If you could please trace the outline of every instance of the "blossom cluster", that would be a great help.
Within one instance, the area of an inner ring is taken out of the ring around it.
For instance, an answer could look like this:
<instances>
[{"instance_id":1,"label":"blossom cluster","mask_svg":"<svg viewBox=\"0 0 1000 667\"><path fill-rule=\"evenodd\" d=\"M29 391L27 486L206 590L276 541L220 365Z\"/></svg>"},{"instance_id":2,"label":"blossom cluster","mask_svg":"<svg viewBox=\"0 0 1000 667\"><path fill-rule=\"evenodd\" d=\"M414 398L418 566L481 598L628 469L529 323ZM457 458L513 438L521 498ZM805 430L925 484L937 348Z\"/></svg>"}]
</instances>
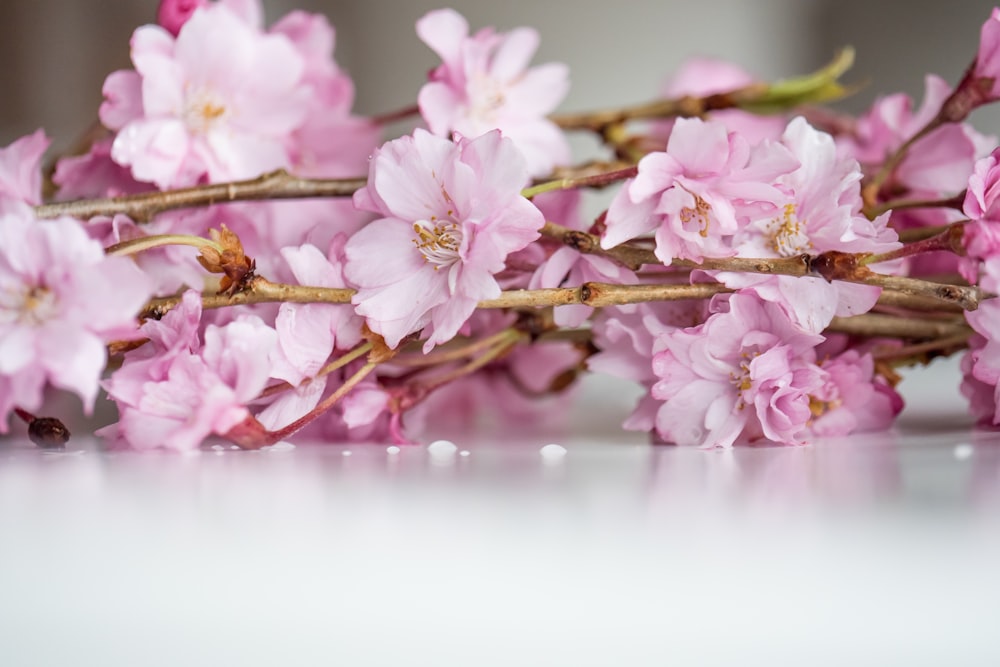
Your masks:
<instances>
[{"instance_id":1,"label":"blossom cluster","mask_svg":"<svg viewBox=\"0 0 1000 667\"><path fill-rule=\"evenodd\" d=\"M963 391L981 423L1000 424L1000 304L992 296L1000 291L1000 147L965 121L972 109L1000 98L1000 9L987 20L971 67L955 86L931 74L919 109L902 93L882 97L857 118L816 106L841 89L834 68L796 81L795 96L728 63L702 59L683 65L661 92L661 102L607 114L553 115L570 88L564 64L531 65L541 37L532 28L472 30L453 9L435 10L416 21L416 34L439 59L406 111L368 118L353 113L354 83L334 59L335 30L323 16L296 10L267 27L259 0L161 0L156 24L139 27L131 39L132 68L108 75L99 114L104 131L83 154L58 158L50 180L56 196L43 203L42 159L49 142L41 130L0 150L0 432L44 409L46 387L75 393L89 414L102 392L117 408L118 420L98 431L113 446L188 451L218 437L251 449L294 437L326 441L413 442L428 428L456 427L490 410L506 421L552 418L584 372L617 376L639 384L645 393L623 425L671 443L710 448L757 442L786 444L889 427L902 408L895 367L965 350ZM608 153L588 162L570 154L569 131L595 132ZM590 186L616 187L608 209L587 218L580 194ZM410 118L412 131L382 142L389 121Z\"/></svg>"}]
</instances>

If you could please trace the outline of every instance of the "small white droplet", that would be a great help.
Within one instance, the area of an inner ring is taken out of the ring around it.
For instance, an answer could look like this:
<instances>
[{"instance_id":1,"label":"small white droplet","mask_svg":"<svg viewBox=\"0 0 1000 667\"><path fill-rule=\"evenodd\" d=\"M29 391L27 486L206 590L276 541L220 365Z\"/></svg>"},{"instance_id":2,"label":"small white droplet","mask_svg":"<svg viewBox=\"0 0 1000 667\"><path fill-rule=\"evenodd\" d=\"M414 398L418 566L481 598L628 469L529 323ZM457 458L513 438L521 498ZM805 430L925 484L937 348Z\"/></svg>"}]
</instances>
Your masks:
<instances>
[{"instance_id":1,"label":"small white droplet","mask_svg":"<svg viewBox=\"0 0 1000 667\"><path fill-rule=\"evenodd\" d=\"M346 450L342 451L342 456L344 457L348 457L352 456L352 451L350 450Z\"/></svg>"},{"instance_id":2,"label":"small white droplet","mask_svg":"<svg viewBox=\"0 0 1000 667\"><path fill-rule=\"evenodd\" d=\"M972 445L967 443L962 443L955 446L953 451L953 455L956 460L963 461L969 459L974 453L974 449Z\"/></svg>"},{"instance_id":3,"label":"small white droplet","mask_svg":"<svg viewBox=\"0 0 1000 667\"><path fill-rule=\"evenodd\" d=\"M459 452L459 456L464 457L469 457L471 453L467 450L462 450Z\"/></svg>"},{"instance_id":4,"label":"small white droplet","mask_svg":"<svg viewBox=\"0 0 1000 667\"><path fill-rule=\"evenodd\" d=\"M232 450L240 450L240 447L237 445L231 445L229 449Z\"/></svg>"},{"instance_id":5,"label":"small white droplet","mask_svg":"<svg viewBox=\"0 0 1000 667\"><path fill-rule=\"evenodd\" d=\"M396 446L389 446L386 450L387 454L390 455L396 455L400 453L400 447Z\"/></svg>"},{"instance_id":6,"label":"small white droplet","mask_svg":"<svg viewBox=\"0 0 1000 667\"><path fill-rule=\"evenodd\" d=\"M445 440L439 440L429 444L427 450L431 458L432 463L446 465L452 462L457 451L457 447L453 442Z\"/></svg>"},{"instance_id":7,"label":"small white droplet","mask_svg":"<svg viewBox=\"0 0 1000 667\"><path fill-rule=\"evenodd\" d=\"M567 453L566 447L556 444L547 444L540 449L540 454L545 464L553 464L561 462L565 457Z\"/></svg>"},{"instance_id":8,"label":"small white droplet","mask_svg":"<svg viewBox=\"0 0 1000 667\"><path fill-rule=\"evenodd\" d=\"M215 451L224 451L225 447L221 445L214 445L210 448Z\"/></svg>"},{"instance_id":9,"label":"small white droplet","mask_svg":"<svg viewBox=\"0 0 1000 667\"><path fill-rule=\"evenodd\" d=\"M295 445L287 442L282 441L268 447L263 448L270 452L277 452L290 451L295 449Z\"/></svg>"}]
</instances>

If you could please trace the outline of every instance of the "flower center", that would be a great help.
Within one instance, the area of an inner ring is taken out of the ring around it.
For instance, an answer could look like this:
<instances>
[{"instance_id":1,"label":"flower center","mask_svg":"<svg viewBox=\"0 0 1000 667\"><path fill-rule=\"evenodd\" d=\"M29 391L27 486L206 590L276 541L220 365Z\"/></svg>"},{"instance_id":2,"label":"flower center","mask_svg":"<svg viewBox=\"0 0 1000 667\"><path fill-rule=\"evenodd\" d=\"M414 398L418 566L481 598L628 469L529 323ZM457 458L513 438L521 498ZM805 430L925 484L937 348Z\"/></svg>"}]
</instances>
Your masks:
<instances>
[{"instance_id":1,"label":"flower center","mask_svg":"<svg viewBox=\"0 0 1000 667\"><path fill-rule=\"evenodd\" d=\"M682 208L679 214L681 221L686 228L693 222L697 226L698 232L703 238L708 237L708 231L710 223L709 215L711 208L707 201L698 195L689 192L694 199L694 208L688 207Z\"/></svg>"},{"instance_id":2,"label":"flower center","mask_svg":"<svg viewBox=\"0 0 1000 667\"><path fill-rule=\"evenodd\" d=\"M56 310L56 299L54 293L44 286L25 286L20 290L5 290L0 293L0 324L18 324L30 326L39 326L52 317Z\"/></svg>"},{"instance_id":3,"label":"flower center","mask_svg":"<svg viewBox=\"0 0 1000 667\"><path fill-rule=\"evenodd\" d=\"M742 410L745 406L744 393L748 391L752 388L752 380L750 376L750 365L754 358L758 357L760 352L756 350L745 350L741 352L741 358L738 365L738 369L730 372L730 382L737 390L739 394L737 409Z\"/></svg>"},{"instance_id":4,"label":"flower center","mask_svg":"<svg viewBox=\"0 0 1000 667\"><path fill-rule=\"evenodd\" d=\"M502 84L494 79L481 73L476 73L470 81L469 90L470 105L469 110L469 116L487 125L495 124L498 111L503 107L506 101Z\"/></svg>"},{"instance_id":5,"label":"flower center","mask_svg":"<svg viewBox=\"0 0 1000 667\"><path fill-rule=\"evenodd\" d=\"M183 117L185 124L191 132L200 134L205 133L212 129L217 122L227 114L227 107L212 94L205 92L200 92L188 98L186 102Z\"/></svg>"},{"instance_id":6,"label":"flower center","mask_svg":"<svg viewBox=\"0 0 1000 667\"><path fill-rule=\"evenodd\" d=\"M797 210L796 204L791 203L784 205L782 215L773 219L769 225L771 240L771 247L778 256L789 257L808 252L813 246L805 231L807 221L798 219L796 214Z\"/></svg>"},{"instance_id":7,"label":"flower center","mask_svg":"<svg viewBox=\"0 0 1000 667\"><path fill-rule=\"evenodd\" d=\"M828 401L820 399L811 395L809 397L809 407L812 419L817 419L830 411L838 408L842 405L842 401L838 399L834 399Z\"/></svg>"},{"instance_id":8,"label":"flower center","mask_svg":"<svg viewBox=\"0 0 1000 667\"><path fill-rule=\"evenodd\" d=\"M421 220L414 222L413 227L416 237L413 242L423 255L426 261L434 265L435 270L449 267L460 259L459 251L463 240L463 233L458 222L432 219L431 221Z\"/></svg>"}]
</instances>

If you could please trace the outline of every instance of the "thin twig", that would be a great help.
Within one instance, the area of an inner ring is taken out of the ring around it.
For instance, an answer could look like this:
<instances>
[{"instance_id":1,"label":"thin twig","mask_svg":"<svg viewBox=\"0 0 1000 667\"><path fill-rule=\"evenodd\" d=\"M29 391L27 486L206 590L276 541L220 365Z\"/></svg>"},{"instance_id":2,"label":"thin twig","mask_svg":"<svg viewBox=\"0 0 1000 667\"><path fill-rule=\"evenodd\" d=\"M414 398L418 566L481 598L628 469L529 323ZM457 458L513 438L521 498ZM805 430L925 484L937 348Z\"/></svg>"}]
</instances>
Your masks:
<instances>
[{"instance_id":1,"label":"thin twig","mask_svg":"<svg viewBox=\"0 0 1000 667\"><path fill-rule=\"evenodd\" d=\"M137 222L146 222L159 213L169 210L208 206L215 204L242 201L336 197L348 197L365 185L367 179L309 179L296 177L283 170L278 170L251 180L214 184L161 192L153 192L110 198L45 204L35 207L35 213L40 218L52 218L66 215L86 220L99 215L111 216L124 213Z\"/></svg>"},{"instance_id":2,"label":"thin twig","mask_svg":"<svg viewBox=\"0 0 1000 667\"><path fill-rule=\"evenodd\" d=\"M969 329L962 318L949 321L934 321L904 318L876 313L867 313L849 317L834 317L827 330L842 333L866 336L923 339L945 338L963 333Z\"/></svg>"}]
</instances>

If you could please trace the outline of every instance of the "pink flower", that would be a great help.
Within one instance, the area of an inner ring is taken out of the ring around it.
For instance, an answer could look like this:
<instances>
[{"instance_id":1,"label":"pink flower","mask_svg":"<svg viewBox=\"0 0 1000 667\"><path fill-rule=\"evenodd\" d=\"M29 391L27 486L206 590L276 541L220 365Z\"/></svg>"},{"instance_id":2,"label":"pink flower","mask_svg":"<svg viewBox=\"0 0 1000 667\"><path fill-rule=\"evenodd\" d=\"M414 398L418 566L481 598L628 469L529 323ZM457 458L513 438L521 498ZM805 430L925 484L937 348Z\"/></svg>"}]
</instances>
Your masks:
<instances>
[{"instance_id":1,"label":"pink flower","mask_svg":"<svg viewBox=\"0 0 1000 667\"><path fill-rule=\"evenodd\" d=\"M38 221L26 204L20 204L0 213L0 378L6 378L11 391L29 387L29 394L2 397L0 407L15 404L29 411L38 409L41 404L40 388L44 381L79 394L87 411L92 409L98 390L98 382L106 361L106 343L112 340L130 338L136 335L136 314L151 295L151 282L126 258L106 257L100 244L91 239L78 221L65 217L50 221ZM6 410L0 426L6 429Z\"/></svg>"},{"instance_id":2,"label":"pink flower","mask_svg":"<svg viewBox=\"0 0 1000 667\"><path fill-rule=\"evenodd\" d=\"M698 57L685 60L662 89L662 95L666 98L677 98L685 96L701 97L733 91L758 82L752 75L736 64L715 58ZM738 109L726 109L710 112L707 118L722 123L729 131L738 132L754 145L765 139L777 139L784 129L786 120L783 116L755 114ZM674 124L673 120L656 122L651 129L651 133L666 143Z\"/></svg>"},{"instance_id":3,"label":"pink flower","mask_svg":"<svg viewBox=\"0 0 1000 667\"><path fill-rule=\"evenodd\" d=\"M532 68L526 67L538 46L538 33L531 28L519 28L503 35L486 28L469 37L469 25L463 17L450 8L429 12L417 22L417 32L420 38L441 57L443 63L429 74L430 81L422 87L418 98L421 113L432 133L445 137L454 132L473 138L493 129L500 129L525 156L529 173L533 176L545 176L556 166L568 163L570 157L568 144L560 129L545 117L558 106L568 90L568 71L565 65L552 63Z\"/></svg>"},{"instance_id":4,"label":"pink flower","mask_svg":"<svg viewBox=\"0 0 1000 667\"><path fill-rule=\"evenodd\" d=\"M976 159L984 155L995 145L995 141L980 134L967 123L946 123L915 142L883 188L883 192L891 191L893 196L917 199L933 199L952 195L964 189ZM950 85L935 74L925 77L925 94L921 106L914 111L911 98L901 93L879 98L867 113L860 117L852 134L837 137L840 150L858 160L866 171L872 173L881 167L887 157L934 119L952 92ZM907 221L909 227L924 224L943 224L957 219L957 213L944 220L936 218L924 223L909 212L900 219ZM899 221L894 221L894 227L903 228Z\"/></svg>"},{"instance_id":5,"label":"pink flower","mask_svg":"<svg viewBox=\"0 0 1000 667\"><path fill-rule=\"evenodd\" d=\"M821 336L806 333L794 326L779 307L749 295L735 294L728 299L728 311L714 313L704 324L692 328L675 330L660 337L657 342L664 349L654 357L653 368L659 380L653 387L652 396L664 402L656 415L656 430L662 438L682 445L730 447L738 438L762 436L779 443L792 444L800 442L811 418L810 395L820 389L826 381L825 373L814 363L814 347L823 340Z\"/></svg>"},{"instance_id":6,"label":"pink flower","mask_svg":"<svg viewBox=\"0 0 1000 667\"><path fill-rule=\"evenodd\" d=\"M850 349L835 357L822 363L821 368L827 373L826 382L820 389L812 393L810 406L813 414L809 429L812 434L820 436L837 436L857 432L875 431L888 428L903 407L903 400L892 387L874 375L874 361L870 354L861 354L856 350Z\"/></svg>"},{"instance_id":7,"label":"pink flower","mask_svg":"<svg viewBox=\"0 0 1000 667\"><path fill-rule=\"evenodd\" d=\"M968 400L970 412L978 424L986 426L993 425L998 405L995 395L995 386L980 380L973 375L973 369L977 366L979 354L987 342L986 338L978 334L974 334L969 341L969 349L962 357L960 367L963 375L960 390L963 396Z\"/></svg>"},{"instance_id":8,"label":"pink flower","mask_svg":"<svg viewBox=\"0 0 1000 667\"><path fill-rule=\"evenodd\" d=\"M653 356L663 348L657 341L663 336L679 327L693 327L703 323L707 312L706 302L698 301L648 303L604 308L600 310L593 324L593 340L599 352L587 359L587 370L637 382L647 390L632 413L622 425L626 430L653 431L660 403L648 393L658 379L653 370Z\"/></svg>"},{"instance_id":9,"label":"pink flower","mask_svg":"<svg viewBox=\"0 0 1000 667\"><path fill-rule=\"evenodd\" d=\"M4 205L3 202L8 200L36 205L42 202L41 191L41 161L50 141L41 129L32 134L21 138L4 148L0 149L0 211Z\"/></svg>"},{"instance_id":10,"label":"pink flower","mask_svg":"<svg viewBox=\"0 0 1000 667\"><path fill-rule=\"evenodd\" d=\"M208 0L161 0L157 12L157 23L173 35L177 35L182 27L197 9L208 5Z\"/></svg>"},{"instance_id":11,"label":"pink flower","mask_svg":"<svg viewBox=\"0 0 1000 667\"><path fill-rule=\"evenodd\" d=\"M204 346L191 333L192 317L199 313L198 295L186 296L183 307L169 312L162 323L143 326L143 333L149 332L153 345L154 355L130 356L106 384L109 395L118 405L120 417L118 424L103 435L115 436L136 449L162 448L185 451L197 448L205 438L213 434L223 435L250 416L246 405L263 390L270 375L270 361L277 339L276 332L255 316L242 316L223 327L209 325L204 331Z\"/></svg>"},{"instance_id":12,"label":"pink flower","mask_svg":"<svg viewBox=\"0 0 1000 667\"><path fill-rule=\"evenodd\" d=\"M156 190L151 184L137 181L129 169L113 161L111 155L113 139L104 139L94 143L85 154L77 156L67 156L58 160L53 180L59 187L58 199L69 200L91 198L114 197Z\"/></svg>"},{"instance_id":13,"label":"pink flower","mask_svg":"<svg viewBox=\"0 0 1000 667\"><path fill-rule=\"evenodd\" d=\"M560 243L533 273L528 285L529 289L579 286L588 281L630 284L637 282L634 272L604 257L592 254L585 254ZM573 229L583 229L582 219L579 213L581 194L578 190L545 193L535 197L533 201L548 220ZM553 318L556 324L563 327L578 327L593 313L594 309L584 305L569 305L554 307Z\"/></svg>"},{"instance_id":14,"label":"pink flower","mask_svg":"<svg viewBox=\"0 0 1000 667\"><path fill-rule=\"evenodd\" d=\"M116 72L108 77L104 89L106 100L101 109L102 123L119 132L111 149L115 162L130 167L136 180L155 182L160 188L195 184L205 176L214 181L246 178L292 164L286 145L292 133L301 126L307 114L309 91L304 82L305 62L286 36L263 34L222 4L201 8L183 25L176 39L160 26L143 26L132 37L132 60L137 70Z\"/></svg>"},{"instance_id":15,"label":"pink flower","mask_svg":"<svg viewBox=\"0 0 1000 667\"><path fill-rule=\"evenodd\" d=\"M272 363L271 376L289 383L297 389L281 393L257 418L268 429L275 430L288 424L309 412L320 400L327 383L326 376L316 377L335 350L346 351L360 343L362 322L349 307L326 304L304 304L282 303L275 322L278 340ZM344 239L338 239L331 249L331 260L313 245L282 248L282 254L300 284L322 287L342 288L346 286L343 277L340 255L343 248Z\"/></svg>"},{"instance_id":16,"label":"pink flower","mask_svg":"<svg viewBox=\"0 0 1000 667\"><path fill-rule=\"evenodd\" d=\"M301 55L305 65L303 80L311 92L307 114L301 126L293 134L289 147L294 173L304 177L327 178L354 177L366 169L368 159L380 141L380 128L368 120L352 116L351 111L354 99L354 86L349 76L339 68L333 58L335 43L335 31L324 16L300 11L292 11L271 28L270 34L285 36Z\"/></svg>"},{"instance_id":17,"label":"pink flower","mask_svg":"<svg viewBox=\"0 0 1000 667\"><path fill-rule=\"evenodd\" d=\"M990 16L982 25L978 50L972 70L974 79L985 79L981 94L985 97L982 102L1000 99L1000 8L994 8Z\"/></svg>"},{"instance_id":18,"label":"pink flower","mask_svg":"<svg viewBox=\"0 0 1000 667\"><path fill-rule=\"evenodd\" d=\"M970 352L962 363L966 378L962 390L970 400L975 414L981 422L996 425L1000 423L1000 365L1000 303L997 299L990 299L981 303L978 309L965 314L967 321L979 336L970 341Z\"/></svg>"},{"instance_id":19,"label":"pink flower","mask_svg":"<svg viewBox=\"0 0 1000 667\"><path fill-rule=\"evenodd\" d=\"M795 169L799 165L789 151L779 144L763 143L753 149L741 135L728 132L723 124L695 119L677 119L666 152L651 153L640 161L638 176L625 184L613 201L607 215L607 228L601 246L608 248L651 232L656 231L656 256L667 266L675 257L699 261L705 257L728 257L735 254L731 239L745 225L750 207L778 199L782 194L772 183L780 175Z\"/></svg>"},{"instance_id":20,"label":"pink flower","mask_svg":"<svg viewBox=\"0 0 1000 667\"><path fill-rule=\"evenodd\" d=\"M355 206L384 216L357 232L347 243L345 276L358 290L353 301L371 329L383 336L390 347L396 347L404 337L427 327L425 350L453 338L471 314L480 300L499 297L500 289L494 276L504 269L506 256L537 239L544 220L539 210L519 194L527 179L523 160L513 143L494 131L472 140L461 138L457 144L418 129L412 137L403 137L382 146L372 159L368 185L355 194Z\"/></svg>"},{"instance_id":21,"label":"pink flower","mask_svg":"<svg viewBox=\"0 0 1000 667\"><path fill-rule=\"evenodd\" d=\"M996 149L992 154L978 161L970 178L962 211L972 220L965 225L963 240L967 256L958 263L963 277L973 284L979 283L987 289L994 291L1000 287L1000 168L998 164L1000 149Z\"/></svg>"},{"instance_id":22,"label":"pink flower","mask_svg":"<svg viewBox=\"0 0 1000 667\"><path fill-rule=\"evenodd\" d=\"M832 137L811 127L803 118L799 117L790 122L780 140L800 163L799 167L779 176L773 183L780 194L771 201L770 212L756 215L736 236L733 243L740 257L790 257L804 253L817 254L828 251L859 253L883 253L899 247L897 233L887 226L888 214L871 221L861 214L860 169L856 160L839 157ZM881 294L879 288L836 281L829 283L822 278L754 275L728 272L717 274L717 278L732 288L753 290L760 298L780 304L794 322L810 332L818 333L825 329L835 315L846 316L868 312Z\"/></svg>"}]
</instances>

